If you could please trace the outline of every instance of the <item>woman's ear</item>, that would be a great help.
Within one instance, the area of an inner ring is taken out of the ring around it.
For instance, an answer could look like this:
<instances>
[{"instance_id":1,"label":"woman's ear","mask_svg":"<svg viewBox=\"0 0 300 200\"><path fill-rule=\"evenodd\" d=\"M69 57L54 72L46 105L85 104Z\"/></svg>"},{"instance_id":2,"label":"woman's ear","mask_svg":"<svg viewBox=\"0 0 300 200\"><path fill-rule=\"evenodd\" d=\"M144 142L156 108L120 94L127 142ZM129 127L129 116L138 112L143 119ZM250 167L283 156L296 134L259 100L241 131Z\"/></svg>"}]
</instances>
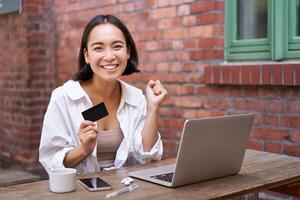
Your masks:
<instances>
[{"instance_id":1,"label":"woman's ear","mask_svg":"<svg viewBox=\"0 0 300 200\"><path fill-rule=\"evenodd\" d=\"M85 47L84 52L85 61L88 65L89 63L89 61L87 49Z\"/></svg>"},{"instance_id":2,"label":"woman's ear","mask_svg":"<svg viewBox=\"0 0 300 200\"><path fill-rule=\"evenodd\" d=\"M130 59L130 55L131 51L130 48L127 48L127 59Z\"/></svg>"}]
</instances>

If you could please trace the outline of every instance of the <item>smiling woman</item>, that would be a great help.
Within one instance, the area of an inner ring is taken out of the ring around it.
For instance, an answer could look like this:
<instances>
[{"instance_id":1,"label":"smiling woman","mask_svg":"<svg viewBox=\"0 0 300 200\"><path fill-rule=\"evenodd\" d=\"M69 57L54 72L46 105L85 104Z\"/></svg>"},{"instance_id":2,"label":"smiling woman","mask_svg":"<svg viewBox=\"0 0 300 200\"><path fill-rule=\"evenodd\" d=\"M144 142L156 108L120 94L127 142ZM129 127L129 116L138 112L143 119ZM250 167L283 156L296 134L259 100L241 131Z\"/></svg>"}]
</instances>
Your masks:
<instances>
[{"instance_id":1,"label":"smiling woman","mask_svg":"<svg viewBox=\"0 0 300 200\"><path fill-rule=\"evenodd\" d=\"M116 80L125 70L127 63L127 59L130 58L130 51L128 47L127 49L125 38L122 32L118 28L111 24L103 24L95 27L91 32L89 37L89 41L85 50L84 48L85 56L85 60L87 64L90 64L92 71L99 77L103 80L110 82Z\"/></svg>"},{"instance_id":2,"label":"smiling woman","mask_svg":"<svg viewBox=\"0 0 300 200\"><path fill-rule=\"evenodd\" d=\"M133 39L130 33L125 25L117 18L111 15L104 16L104 15L97 16L88 23L86 27L82 37L79 55L79 68L78 72L74 75L74 80L87 80L91 78L93 74L92 70L86 60L85 56L88 49L88 42L93 44L90 38L94 28L98 30L98 26L103 25L108 25L112 26L120 32L122 36L120 41L125 42L126 48L130 53L125 70L122 75L127 75L140 71L137 69L138 65L138 57L136 47ZM96 45L103 45L103 39L99 41L94 41ZM110 37L109 36L110 32L103 37ZM96 35L97 39L100 37ZM97 46L100 48L102 47ZM117 39L119 38L114 38ZM103 32L102 35L103 36Z\"/></svg>"},{"instance_id":3,"label":"smiling woman","mask_svg":"<svg viewBox=\"0 0 300 200\"><path fill-rule=\"evenodd\" d=\"M41 138L39 160L48 172L52 169L66 167L74 167L81 173L91 173L106 169L117 168L136 163L145 163L151 160L160 160L163 152L161 137L158 131L158 108L168 93L159 80L150 80L146 87L146 98L142 91L120 80L120 76L138 72L138 58L135 44L130 33L124 24L117 17L110 15L98 15L87 24L82 37L79 55L79 67L73 79L68 81L62 86L53 91L47 111L45 115ZM97 121L84 120L81 113L86 110L103 102L109 115Z\"/></svg>"}]
</instances>

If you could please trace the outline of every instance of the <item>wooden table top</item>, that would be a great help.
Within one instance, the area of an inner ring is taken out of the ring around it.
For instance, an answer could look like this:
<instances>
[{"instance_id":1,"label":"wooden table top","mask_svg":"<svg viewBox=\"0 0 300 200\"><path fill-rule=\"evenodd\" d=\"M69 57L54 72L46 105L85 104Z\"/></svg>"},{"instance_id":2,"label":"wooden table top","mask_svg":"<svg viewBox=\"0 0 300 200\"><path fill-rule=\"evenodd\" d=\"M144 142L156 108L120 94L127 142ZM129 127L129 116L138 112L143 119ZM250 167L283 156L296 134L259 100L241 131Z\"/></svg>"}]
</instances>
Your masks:
<instances>
[{"instance_id":1,"label":"wooden table top","mask_svg":"<svg viewBox=\"0 0 300 200\"><path fill-rule=\"evenodd\" d=\"M241 171L238 175L230 176L181 187L173 189L139 180L135 180L139 187L137 190L112 198L113 199L135 200L146 199L164 200L171 199L221 199L249 193L290 183L300 181L300 158L247 149ZM10 200L8 199L20 200L18 199L45 200L51 199L60 200L79 200L84 199L89 200L98 199L104 199L106 194L120 188L124 187L120 182L122 178L127 177L129 171L174 163L176 159L169 159L152 163L148 165L131 167L121 169L108 172L101 172L98 175L113 186L113 190L107 191L89 192L76 182L76 191L62 194L56 194L49 191L49 184L48 180L4 187L0 187L0 199Z\"/></svg>"}]
</instances>

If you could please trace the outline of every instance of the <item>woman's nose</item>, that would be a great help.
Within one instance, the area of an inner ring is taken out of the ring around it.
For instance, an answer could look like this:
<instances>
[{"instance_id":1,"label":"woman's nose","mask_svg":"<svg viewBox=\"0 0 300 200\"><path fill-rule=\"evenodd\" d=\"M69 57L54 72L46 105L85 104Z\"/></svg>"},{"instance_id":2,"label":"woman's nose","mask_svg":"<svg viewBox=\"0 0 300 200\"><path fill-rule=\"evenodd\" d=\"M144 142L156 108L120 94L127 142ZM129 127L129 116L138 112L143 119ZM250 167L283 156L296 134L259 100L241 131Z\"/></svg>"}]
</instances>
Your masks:
<instances>
[{"instance_id":1,"label":"woman's nose","mask_svg":"<svg viewBox=\"0 0 300 200\"><path fill-rule=\"evenodd\" d=\"M112 49L106 49L104 53L104 58L107 60L111 60L115 58L115 57L114 53Z\"/></svg>"}]
</instances>

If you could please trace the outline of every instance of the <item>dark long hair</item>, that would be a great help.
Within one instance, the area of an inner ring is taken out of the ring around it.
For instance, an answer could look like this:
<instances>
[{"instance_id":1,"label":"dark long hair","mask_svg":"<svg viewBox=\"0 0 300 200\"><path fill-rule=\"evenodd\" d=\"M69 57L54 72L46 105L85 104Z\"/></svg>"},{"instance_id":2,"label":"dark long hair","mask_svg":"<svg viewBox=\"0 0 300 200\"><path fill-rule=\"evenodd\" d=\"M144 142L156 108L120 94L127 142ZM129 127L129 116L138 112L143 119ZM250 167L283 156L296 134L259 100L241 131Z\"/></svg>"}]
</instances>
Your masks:
<instances>
[{"instance_id":1,"label":"dark long hair","mask_svg":"<svg viewBox=\"0 0 300 200\"><path fill-rule=\"evenodd\" d=\"M129 31L125 25L116 17L112 15L98 15L92 19L86 26L83 33L81 41L80 49L78 59L78 69L73 78L73 80L86 80L90 79L93 75L93 72L89 64L86 63L84 53L87 48L88 38L90 33L93 29L95 26L107 23L109 23L117 27L124 35L126 42L127 48L131 49L130 50L130 57L127 63L125 70L122 75L128 75L137 72L139 72L138 67L138 56L135 44L133 39Z\"/></svg>"}]
</instances>

